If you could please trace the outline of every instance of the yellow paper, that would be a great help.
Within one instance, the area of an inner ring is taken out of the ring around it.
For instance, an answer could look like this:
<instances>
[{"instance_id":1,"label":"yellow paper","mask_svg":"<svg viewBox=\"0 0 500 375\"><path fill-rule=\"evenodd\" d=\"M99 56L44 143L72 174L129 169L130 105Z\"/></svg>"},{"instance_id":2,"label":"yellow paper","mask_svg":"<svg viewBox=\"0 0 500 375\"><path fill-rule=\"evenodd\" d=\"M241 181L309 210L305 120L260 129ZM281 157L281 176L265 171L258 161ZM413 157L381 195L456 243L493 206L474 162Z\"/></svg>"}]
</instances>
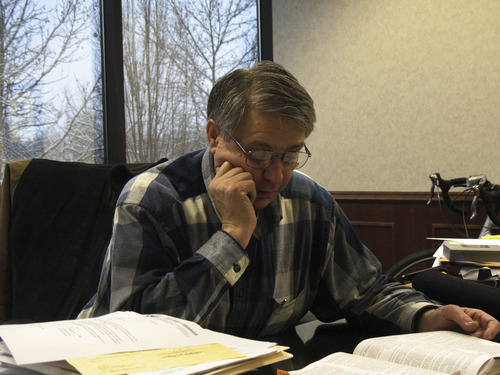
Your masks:
<instances>
[{"instance_id":1,"label":"yellow paper","mask_svg":"<svg viewBox=\"0 0 500 375\"><path fill-rule=\"evenodd\" d=\"M445 257L441 257L439 260L440 263L458 263L473 266L485 267L496 268L500 268L500 262L491 263L485 262L481 262L461 261L451 261Z\"/></svg>"},{"instance_id":2,"label":"yellow paper","mask_svg":"<svg viewBox=\"0 0 500 375\"><path fill-rule=\"evenodd\" d=\"M73 366L83 375L117 375L143 371L149 371L182 366L186 366L218 360L244 358L245 356L221 344L207 344L202 345L174 348L108 354L99 356L80 358L66 360Z\"/></svg>"}]
</instances>

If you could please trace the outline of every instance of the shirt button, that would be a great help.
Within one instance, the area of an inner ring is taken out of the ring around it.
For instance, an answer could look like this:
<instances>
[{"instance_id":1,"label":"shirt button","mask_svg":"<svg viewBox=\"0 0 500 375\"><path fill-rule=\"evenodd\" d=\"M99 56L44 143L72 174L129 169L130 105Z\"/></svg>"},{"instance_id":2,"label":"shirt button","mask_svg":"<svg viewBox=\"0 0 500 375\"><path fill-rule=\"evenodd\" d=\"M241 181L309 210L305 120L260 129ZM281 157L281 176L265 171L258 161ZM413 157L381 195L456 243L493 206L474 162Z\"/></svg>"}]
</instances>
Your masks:
<instances>
[{"instance_id":1,"label":"shirt button","mask_svg":"<svg viewBox=\"0 0 500 375\"><path fill-rule=\"evenodd\" d=\"M234 272L239 273L241 270L241 266L238 264L233 264L233 268Z\"/></svg>"}]
</instances>

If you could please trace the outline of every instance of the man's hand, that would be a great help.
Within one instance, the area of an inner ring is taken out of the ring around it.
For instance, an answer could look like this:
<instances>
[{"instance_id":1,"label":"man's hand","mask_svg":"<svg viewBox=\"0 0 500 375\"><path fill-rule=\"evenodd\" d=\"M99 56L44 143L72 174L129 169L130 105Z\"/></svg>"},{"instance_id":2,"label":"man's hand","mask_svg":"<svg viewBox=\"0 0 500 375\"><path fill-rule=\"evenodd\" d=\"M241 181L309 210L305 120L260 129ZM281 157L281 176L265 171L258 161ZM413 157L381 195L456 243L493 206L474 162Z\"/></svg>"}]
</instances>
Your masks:
<instances>
[{"instance_id":1,"label":"man's hand","mask_svg":"<svg viewBox=\"0 0 500 375\"><path fill-rule=\"evenodd\" d=\"M493 317L481 310L469 308L464 308L454 305L446 305L437 309L426 311L420 318L418 328L419 332L442 330L452 330L468 334L473 336L490 340L494 338L500 331L500 323Z\"/></svg>"},{"instance_id":2,"label":"man's hand","mask_svg":"<svg viewBox=\"0 0 500 375\"><path fill-rule=\"evenodd\" d=\"M255 183L251 174L240 167L233 167L230 163L226 161L220 167L216 169L216 175L209 185L209 191L212 197L217 211L222 219L222 229L227 232L237 240L243 248L246 248L255 229L257 223L257 219L253 203L256 197L256 188Z\"/></svg>"}]
</instances>

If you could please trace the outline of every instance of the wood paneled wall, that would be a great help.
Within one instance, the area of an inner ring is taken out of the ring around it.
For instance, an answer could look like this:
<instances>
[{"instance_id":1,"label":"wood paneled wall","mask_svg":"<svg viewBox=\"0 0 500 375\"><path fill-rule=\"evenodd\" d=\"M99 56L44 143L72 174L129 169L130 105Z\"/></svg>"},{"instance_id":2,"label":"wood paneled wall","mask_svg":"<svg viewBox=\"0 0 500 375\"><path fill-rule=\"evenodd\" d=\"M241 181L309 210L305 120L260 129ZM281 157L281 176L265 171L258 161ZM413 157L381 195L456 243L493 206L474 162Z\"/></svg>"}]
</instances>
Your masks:
<instances>
[{"instance_id":1,"label":"wood paneled wall","mask_svg":"<svg viewBox=\"0 0 500 375\"><path fill-rule=\"evenodd\" d=\"M428 205L429 193L371 192L345 192L333 191L332 194L346 214L361 239L380 260L385 271L396 262L408 255L417 251L439 246L441 241L428 240L427 237L463 237L464 230L464 217L451 211L444 203L440 204L436 196ZM469 216L465 216L469 237L473 238L478 237L486 216L484 206L475 219L470 221ZM470 197L451 196L458 206L465 204L466 209L470 209Z\"/></svg>"}]
</instances>

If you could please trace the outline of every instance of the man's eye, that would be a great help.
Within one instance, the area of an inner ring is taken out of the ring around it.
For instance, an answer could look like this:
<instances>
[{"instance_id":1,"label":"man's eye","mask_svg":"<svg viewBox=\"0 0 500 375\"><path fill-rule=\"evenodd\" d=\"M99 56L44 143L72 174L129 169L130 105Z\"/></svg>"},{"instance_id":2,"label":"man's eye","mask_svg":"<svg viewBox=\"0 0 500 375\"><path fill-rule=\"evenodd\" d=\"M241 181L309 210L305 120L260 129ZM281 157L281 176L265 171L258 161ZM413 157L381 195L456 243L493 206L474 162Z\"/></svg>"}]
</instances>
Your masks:
<instances>
[{"instance_id":1,"label":"man's eye","mask_svg":"<svg viewBox=\"0 0 500 375\"><path fill-rule=\"evenodd\" d=\"M249 153L251 158L257 161L269 161L272 156L272 152L268 151L252 151Z\"/></svg>"},{"instance_id":2,"label":"man's eye","mask_svg":"<svg viewBox=\"0 0 500 375\"><path fill-rule=\"evenodd\" d=\"M284 155L283 160L286 162L295 162L298 160L299 154L298 152L286 152Z\"/></svg>"}]
</instances>

